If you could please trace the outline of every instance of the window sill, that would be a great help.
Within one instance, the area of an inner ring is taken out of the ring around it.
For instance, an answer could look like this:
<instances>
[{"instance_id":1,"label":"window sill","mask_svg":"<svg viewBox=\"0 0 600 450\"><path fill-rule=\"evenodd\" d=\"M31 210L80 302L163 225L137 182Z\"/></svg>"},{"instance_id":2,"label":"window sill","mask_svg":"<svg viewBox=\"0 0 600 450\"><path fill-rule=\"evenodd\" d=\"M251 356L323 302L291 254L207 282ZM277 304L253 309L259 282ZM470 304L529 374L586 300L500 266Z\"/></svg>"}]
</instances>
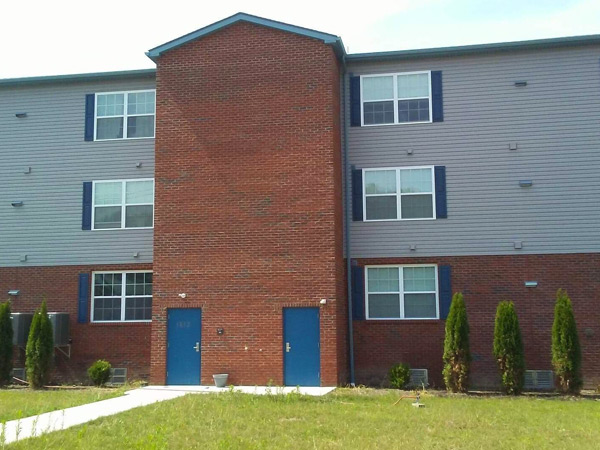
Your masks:
<instances>
[{"instance_id":1,"label":"window sill","mask_svg":"<svg viewBox=\"0 0 600 450\"><path fill-rule=\"evenodd\" d=\"M395 123L375 124L363 124L362 123L361 128L366 127L378 127L404 125L411 125L426 124L430 124L434 121L430 120L428 121L408 122Z\"/></svg>"},{"instance_id":2,"label":"window sill","mask_svg":"<svg viewBox=\"0 0 600 450\"><path fill-rule=\"evenodd\" d=\"M416 319L374 319L370 318L364 320L365 322L383 324L392 324L390 323L399 324L404 323L404 324L408 323L413 324L436 324L443 320L439 318L424 319L426 318Z\"/></svg>"},{"instance_id":3,"label":"window sill","mask_svg":"<svg viewBox=\"0 0 600 450\"><path fill-rule=\"evenodd\" d=\"M137 321L91 321L87 324L95 326L129 326L149 326L152 322L151 320L147 320L141 321Z\"/></svg>"},{"instance_id":4,"label":"window sill","mask_svg":"<svg viewBox=\"0 0 600 450\"><path fill-rule=\"evenodd\" d=\"M93 143L94 142L103 142L122 141L131 141L147 139L155 139L155 135L150 137L146 137L128 138L123 138L103 139L94 139Z\"/></svg>"}]
</instances>

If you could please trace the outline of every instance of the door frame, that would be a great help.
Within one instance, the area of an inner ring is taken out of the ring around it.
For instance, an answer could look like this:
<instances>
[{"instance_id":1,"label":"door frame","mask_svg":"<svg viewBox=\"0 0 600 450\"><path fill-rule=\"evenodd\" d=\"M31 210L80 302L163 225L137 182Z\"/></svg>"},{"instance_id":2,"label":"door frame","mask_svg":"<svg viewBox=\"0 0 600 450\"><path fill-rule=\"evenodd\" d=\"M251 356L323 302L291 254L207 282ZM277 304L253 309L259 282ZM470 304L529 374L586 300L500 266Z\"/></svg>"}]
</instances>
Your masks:
<instances>
[{"instance_id":1,"label":"door frame","mask_svg":"<svg viewBox=\"0 0 600 450\"><path fill-rule=\"evenodd\" d=\"M166 343L165 354L165 373L164 371L165 379L165 385L169 386L168 381L168 361L169 351L169 313L174 310L198 310L200 313L199 335L200 353L200 361L199 368L198 385L200 386L202 383L202 341L203 315L203 311L201 307L168 307L166 313L165 339Z\"/></svg>"},{"instance_id":2,"label":"door frame","mask_svg":"<svg viewBox=\"0 0 600 450\"><path fill-rule=\"evenodd\" d=\"M319 307L309 306L292 306L288 307L283 307L281 311L282 327L282 377L283 385L287 387L286 380L286 330L285 311L288 310L309 309L313 309L317 310L318 338L318 355L319 359L318 380L318 386L321 386L322 382L322 372L321 368L322 364L321 351L321 310Z\"/></svg>"}]
</instances>

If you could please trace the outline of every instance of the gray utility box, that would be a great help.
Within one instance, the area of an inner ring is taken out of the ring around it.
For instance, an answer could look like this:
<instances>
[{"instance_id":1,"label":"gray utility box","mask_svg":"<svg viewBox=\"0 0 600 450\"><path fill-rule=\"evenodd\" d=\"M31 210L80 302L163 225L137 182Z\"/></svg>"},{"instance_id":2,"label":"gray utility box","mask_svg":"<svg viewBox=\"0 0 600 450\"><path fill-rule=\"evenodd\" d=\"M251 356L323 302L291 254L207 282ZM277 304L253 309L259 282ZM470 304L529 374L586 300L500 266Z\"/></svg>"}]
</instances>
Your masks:
<instances>
[{"instance_id":1,"label":"gray utility box","mask_svg":"<svg viewBox=\"0 0 600 450\"><path fill-rule=\"evenodd\" d=\"M27 342L30 328L32 320L34 313L11 313L11 319L13 331L13 345L20 346L25 346Z\"/></svg>"},{"instance_id":2,"label":"gray utility box","mask_svg":"<svg viewBox=\"0 0 600 450\"><path fill-rule=\"evenodd\" d=\"M53 327L54 346L61 347L69 345L69 313L51 312L48 315Z\"/></svg>"}]
</instances>

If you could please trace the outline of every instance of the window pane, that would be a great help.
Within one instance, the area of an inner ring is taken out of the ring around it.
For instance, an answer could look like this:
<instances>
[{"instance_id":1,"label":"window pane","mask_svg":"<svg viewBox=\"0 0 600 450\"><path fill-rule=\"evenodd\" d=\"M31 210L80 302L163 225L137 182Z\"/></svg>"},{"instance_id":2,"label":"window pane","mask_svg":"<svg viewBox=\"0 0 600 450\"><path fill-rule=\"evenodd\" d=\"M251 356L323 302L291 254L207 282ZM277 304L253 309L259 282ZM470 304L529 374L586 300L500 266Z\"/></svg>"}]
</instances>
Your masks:
<instances>
[{"instance_id":1,"label":"window pane","mask_svg":"<svg viewBox=\"0 0 600 450\"><path fill-rule=\"evenodd\" d=\"M128 94L128 115L143 114L153 114L155 111L155 92L142 92L140 93L132 93Z\"/></svg>"},{"instance_id":2,"label":"window pane","mask_svg":"<svg viewBox=\"0 0 600 450\"><path fill-rule=\"evenodd\" d=\"M125 320L151 320L152 310L152 297L136 297L134 298L126 298Z\"/></svg>"},{"instance_id":3,"label":"window pane","mask_svg":"<svg viewBox=\"0 0 600 450\"><path fill-rule=\"evenodd\" d=\"M105 94L103 95L97 95L97 117L124 115L124 94Z\"/></svg>"},{"instance_id":4,"label":"window pane","mask_svg":"<svg viewBox=\"0 0 600 450\"><path fill-rule=\"evenodd\" d=\"M423 99L421 100L402 100L398 102L398 119L400 123L428 121L430 120L429 113L429 99Z\"/></svg>"},{"instance_id":5,"label":"window pane","mask_svg":"<svg viewBox=\"0 0 600 450\"><path fill-rule=\"evenodd\" d=\"M127 124L127 138L154 137L154 115L149 116L128 117Z\"/></svg>"},{"instance_id":6,"label":"window pane","mask_svg":"<svg viewBox=\"0 0 600 450\"><path fill-rule=\"evenodd\" d=\"M369 294L368 299L368 304L369 318L400 318L400 298L399 294Z\"/></svg>"},{"instance_id":7,"label":"window pane","mask_svg":"<svg viewBox=\"0 0 600 450\"><path fill-rule=\"evenodd\" d=\"M405 318L436 318L436 294L404 294L404 308Z\"/></svg>"},{"instance_id":8,"label":"window pane","mask_svg":"<svg viewBox=\"0 0 600 450\"><path fill-rule=\"evenodd\" d=\"M94 204L95 206L108 205L114 205L122 203L122 182L108 182L106 183L95 183Z\"/></svg>"},{"instance_id":9,"label":"window pane","mask_svg":"<svg viewBox=\"0 0 600 450\"><path fill-rule=\"evenodd\" d=\"M94 229L121 228L121 206L116 206L114 207L96 207L94 215Z\"/></svg>"},{"instance_id":10,"label":"window pane","mask_svg":"<svg viewBox=\"0 0 600 450\"><path fill-rule=\"evenodd\" d=\"M400 75L397 77L398 85L398 98L429 97L429 74L412 74L410 75Z\"/></svg>"},{"instance_id":11,"label":"window pane","mask_svg":"<svg viewBox=\"0 0 600 450\"><path fill-rule=\"evenodd\" d=\"M153 227L153 205L148 205L146 206L126 206L126 215L125 226L126 228L145 227Z\"/></svg>"},{"instance_id":12,"label":"window pane","mask_svg":"<svg viewBox=\"0 0 600 450\"><path fill-rule=\"evenodd\" d=\"M366 219L370 220L397 219L397 200L395 195L393 196L366 197Z\"/></svg>"},{"instance_id":13,"label":"window pane","mask_svg":"<svg viewBox=\"0 0 600 450\"><path fill-rule=\"evenodd\" d=\"M153 181L149 180L150 181L132 181L126 183L126 204L153 203Z\"/></svg>"},{"instance_id":14,"label":"window pane","mask_svg":"<svg viewBox=\"0 0 600 450\"><path fill-rule=\"evenodd\" d=\"M406 195L401 197L401 219L433 218L433 203L432 194L428 194L424 195Z\"/></svg>"},{"instance_id":15,"label":"window pane","mask_svg":"<svg viewBox=\"0 0 600 450\"><path fill-rule=\"evenodd\" d=\"M394 101L386 101L384 102L378 102L364 103L364 125L394 123Z\"/></svg>"},{"instance_id":16,"label":"window pane","mask_svg":"<svg viewBox=\"0 0 600 450\"><path fill-rule=\"evenodd\" d=\"M428 193L432 192L432 169L404 169L400 171L401 185L401 193Z\"/></svg>"},{"instance_id":17,"label":"window pane","mask_svg":"<svg viewBox=\"0 0 600 450\"><path fill-rule=\"evenodd\" d=\"M118 139L123 138L123 117L117 117L115 118L97 118L97 134L96 139L100 140L103 139Z\"/></svg>"},{"instance_id":18,"label":"window pane","mask_svg":"<svg viewBox=\"0 0 600 450\"><path fill-rule=\"evenodd\" d=\"M399 292L399 269L395 267L391 268L368 268L368 285L367 290L369 293L378 292Z\"/></svg>"},{"instance_id":19,"label":"window pane","mask_svg":"<svg viewBox=\"0 0 600 450\"><path fill-rule=\"evenodd\" d=\"M385 170L383 171L365 171L365 190L366 194L379 194L396 193L396 170Z\"/></svg>"},{"instance_id":20,"label":"window pane","mask_svg":"<svg viewBox=\"0 0 600 450\"><path fill-rule=\"evenodd\" d=\"M393 77L391 76L383 76L379 77L366 77L362 78L362 91L363 101L367 101L386 100L394 98Z\"/></svg>"},{"instance_id":21,"label":"window pane","mask_svg":"<svg viewBox=\"0 0 600 450\"><path fill-rule=\"evenodd\" d=\"M435 267L403 267L404 292L436 291L435 280Z\"/></svg>"},{"instance_id":22,"label":"window pane","mask_svg":"<svg viewBox=\"0 0 600 450\"><path fill-rule=\"evenodd\" d=\"M121 319L121 299L117 297L112 298L94 298L94 321L117 321Z\"/></svg>"}]
</instances>

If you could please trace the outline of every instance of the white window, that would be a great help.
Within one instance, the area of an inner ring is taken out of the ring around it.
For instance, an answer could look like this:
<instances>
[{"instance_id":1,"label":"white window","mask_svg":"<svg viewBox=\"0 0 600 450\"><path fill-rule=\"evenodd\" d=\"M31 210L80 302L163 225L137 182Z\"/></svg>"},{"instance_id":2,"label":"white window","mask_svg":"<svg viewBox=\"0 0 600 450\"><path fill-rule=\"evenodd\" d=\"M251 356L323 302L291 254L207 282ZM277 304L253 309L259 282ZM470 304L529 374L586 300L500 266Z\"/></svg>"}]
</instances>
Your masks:
<instances>
[{"instance_id":1,"label":"white window","mask_svg":"<svg viewBox=\"0 0 600 450\"><path fill-rule=\"evenodd\" d=\"M434 172L434 166L425 167L392 168L378 169L363 169L363 209L363 215L366 221L395 220L435 219Z\"/></svg>"},{"instance_id":2,"label":"white window","mask_svg":"<svg viewBox=\"0 0 600 450\"><path fill-rule=\"evenodd\" d=\"M152 272L133 271L129 272L93 272L92 297L92 322L141 321L150 321L152 317Z\"/></svg>"},{"instance_id":3,"label":"white window","mask_svg":"<svg viewBox=\"0 0 600 450\"><path fill-rule=\"evenodd\" d=\"M92 218L93 230L133 228L153 228L154 192L154 179L141 179L139 180L97 181L93 182L93 199Z\"/></svg>"},{"instance_id":4,"label":"white window","mask_svg":"<svg viewBox=\"0 0 600 450\"><path fill-rule=\"evenodd\" d=\"M416 72L361 76L361 83L362 125L373 125L432 122L431 112L432 108L431 101L431 74L428 70L424 72Z\"/></svg>"},{"instance_id":5,"label":"white window","mask_svg":"<svg viewBox=\"0 0 600 450\"><path fill-rule=\"evenodd\" d=\"M155 90L141 91L106 93L96 94L95 127L95 140L103 140L145 138L154 138L155 118Z\"/></svg>"},{"instance_id":6,"label":"white window","mask_svg":"<svg viewBox=\"0 0 600 450\"><path fill-rule=\"evenodd\" d=\"M437 271L436 265L407 265L403 266L368 266L365 271L366 277L366 319L439 319L439 311Z\"/></svg>"}]
</instances>

